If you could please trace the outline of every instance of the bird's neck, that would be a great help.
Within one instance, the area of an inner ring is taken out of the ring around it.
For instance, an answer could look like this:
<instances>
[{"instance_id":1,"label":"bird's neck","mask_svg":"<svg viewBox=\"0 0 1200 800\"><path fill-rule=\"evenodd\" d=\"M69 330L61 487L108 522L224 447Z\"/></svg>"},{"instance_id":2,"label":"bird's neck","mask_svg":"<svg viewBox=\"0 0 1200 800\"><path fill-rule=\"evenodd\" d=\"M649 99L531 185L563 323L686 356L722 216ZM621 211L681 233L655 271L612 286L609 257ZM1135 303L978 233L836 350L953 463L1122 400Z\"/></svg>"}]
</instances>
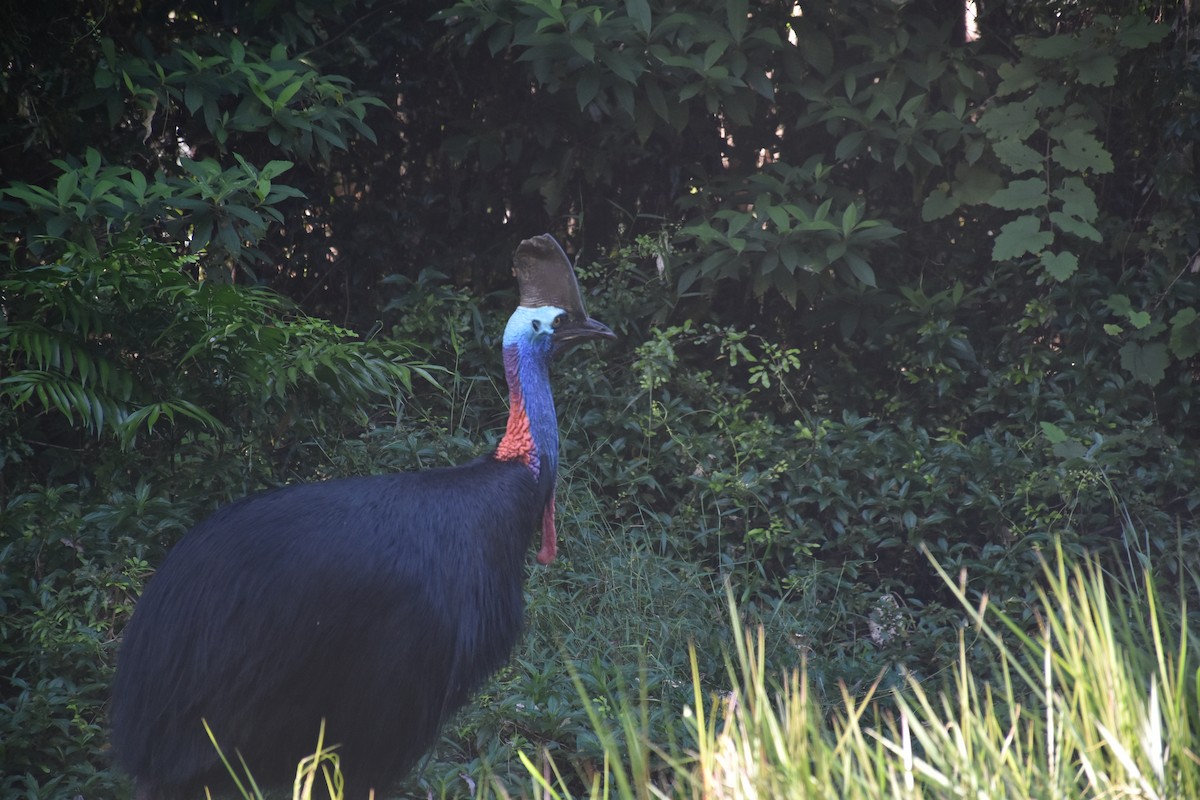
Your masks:
<instances>
[{"instance_id":1,"label":"bird's neck","mask_svg":"<svg viewBox=\"0 0 1200 800\"><path fill-rule=\"evenodd\" d=\"M548 367L545 358L528 353L518 345L505 345L504 350L504 362L510 397L509 416L506 431L494 456L499 460L518 460L528 465L538 479L552 483L557 470L558 448L558 433L554 403L549 381Z\"/></svg>"}]
</instances>

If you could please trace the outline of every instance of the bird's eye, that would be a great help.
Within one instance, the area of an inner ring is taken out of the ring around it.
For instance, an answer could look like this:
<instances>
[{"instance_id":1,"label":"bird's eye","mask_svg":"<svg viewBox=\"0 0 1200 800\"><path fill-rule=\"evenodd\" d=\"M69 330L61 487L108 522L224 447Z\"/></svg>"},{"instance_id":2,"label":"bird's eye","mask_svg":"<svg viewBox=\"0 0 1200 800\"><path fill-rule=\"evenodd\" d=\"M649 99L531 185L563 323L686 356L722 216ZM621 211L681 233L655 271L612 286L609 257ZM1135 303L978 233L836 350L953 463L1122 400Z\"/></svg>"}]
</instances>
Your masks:
<instances>
[{"instance_id":1,"label":"bird's eye","mask_svg":"<svg viewBox=\"0 0 1200 800\"><path fill-rule=\"evenodd\" d=\"M552 328L557 329L562 325L563 321L567 314L560 314L553 319L551 323Z\"/></svg>"}]
</instances>

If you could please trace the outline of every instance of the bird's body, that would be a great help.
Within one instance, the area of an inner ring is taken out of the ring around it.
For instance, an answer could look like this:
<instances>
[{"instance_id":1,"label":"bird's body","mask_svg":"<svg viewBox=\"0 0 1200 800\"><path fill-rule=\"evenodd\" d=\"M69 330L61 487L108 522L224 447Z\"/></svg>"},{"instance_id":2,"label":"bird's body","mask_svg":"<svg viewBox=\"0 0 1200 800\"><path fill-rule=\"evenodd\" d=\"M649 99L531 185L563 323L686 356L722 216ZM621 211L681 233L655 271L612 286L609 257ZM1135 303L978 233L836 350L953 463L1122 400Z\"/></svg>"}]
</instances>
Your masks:
<instances>
[{"instance_id":1,"label":"bird's body","mask_svg":"<svg viewBox=\"0 0 1200 800\"><path fill-rule=\"evenodd\" d=\"M326 742L337 745L349 798L364 798L370 788L380 791L411 767L432 744L444 719L505 662L522 629L524 558L532 531L541 526L544 540L537 559L545 564L555 556L554 505L558 439L547 367L553 350L567 340L613 335L581 310L550 306L525 307L524 302L506 327L504 357L510 392L509 424L497 452L458 467L297 485L250 497L221 509L189 532L171 552L149 584L125 633L114 687L113 744L118 762L138 780L139 799L200 797L204 786L224 787L228 778L202 724L206 722L225 754L239 754L262 785L290 783L299 760L313 752L323 722Z\"/></svg>"}]
</instances>

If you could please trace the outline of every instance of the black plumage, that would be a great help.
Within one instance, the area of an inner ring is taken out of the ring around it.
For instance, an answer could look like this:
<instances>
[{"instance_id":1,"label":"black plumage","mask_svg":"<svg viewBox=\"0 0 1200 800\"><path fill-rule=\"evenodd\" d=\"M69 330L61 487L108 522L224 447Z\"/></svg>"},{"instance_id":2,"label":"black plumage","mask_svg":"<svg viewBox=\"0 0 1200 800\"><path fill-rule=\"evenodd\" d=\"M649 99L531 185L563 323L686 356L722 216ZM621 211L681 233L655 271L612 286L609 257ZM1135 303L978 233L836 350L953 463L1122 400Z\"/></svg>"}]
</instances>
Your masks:
<instances>
[{"instance_id":1,"label":"black plumage","mask_svg":"<svg viewBox=\"0 0 1200 800\"><path fill-rule=\"evenodd\" d=\"M507 658L522 628L524 562L533 530L543 526L543 562L553 557L556 434L545 369L551 353L581 339L613 336L608 329L588 317L577 292L526 292L530 272L524 274L521 298L537 297L538 307L517 309L505 333L505 360L512 402L508 433L497 452L459 467L291 486L241 500L216 512L189 532L169 554L144 593L124 634L114 689L112 732L116 759L137 781L139 799L202 796L203 786L227 786L227 775L204 731L204 719L227 754L239 753L262 785L291 783L298 760L312 753L323 720L326 742L338 746L349 799L381 791L415 763L435 740L440 726ZM574 286L574 274L554 240L547 236L523 242L516 261L534 261L561 286Z\"/></svg>"}]
</instances>

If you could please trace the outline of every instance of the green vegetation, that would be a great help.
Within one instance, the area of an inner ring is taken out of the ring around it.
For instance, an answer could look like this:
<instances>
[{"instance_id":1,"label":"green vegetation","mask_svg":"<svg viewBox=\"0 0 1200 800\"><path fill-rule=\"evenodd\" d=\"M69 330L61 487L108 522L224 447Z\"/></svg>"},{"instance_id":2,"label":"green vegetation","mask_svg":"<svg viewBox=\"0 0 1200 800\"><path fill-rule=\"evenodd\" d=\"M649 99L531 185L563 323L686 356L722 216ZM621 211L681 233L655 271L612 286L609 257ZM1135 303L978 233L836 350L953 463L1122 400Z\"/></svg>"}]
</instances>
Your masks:
<instances>
[{"instance_id":1,"label":"green vegetation","mask_svg":"<svg viewBox=\"0 0 1200 800\"><path fill-rule=\"evenodd\" d=\"M959 652L942 680L925 682L910 678L893 695L856 697L846 693L823 715L804 666L780 680L766 666L764 632L744 633L735 614L732 623L736 638L728 694L708 697L694 672L692 702L681 710L690 745L662 744L644 728L646 704L623 707L618 721L637 744L631 751L619 742L604 714L589 704L592 720L604 738L606 763L617 765L612 776L598 775L581 791L573 791L553 763L549 781L535 762L525 759L535 786L551 797L894 798L975 796L1037 798L1101 797L1190 797L1200 788L1200 766L1195 753L1199 666L1193 635L1185 630L1177 641L1178 618L1162 611L1161 598L1148 576L1116 583L1093 563L1067 568L1061 555L1047 570L1039 596L1045 616L1039 632L1029 636L1018 622L985 604L975 608L959 593L973 624L959 633ZM968 651L979 646L993 658L989 673L981 675ZM670 765L657 774L651 768L655 763ZM1126 603L1136 597L1137 611Z\"/></svg>"},{"instance_id":2,"label":"green vegetation","mask_svg":"<svg viewBox=\"0 0 1200 800\"><path fill-rule=\"evenodd\" d=\"M405 793L445 797L539 793L527 763L562 796L752 796L1185 796L1197 794L1196 576L1200 570L1198 427L1194 407L1200 338L1200 184L1196 156L1200 79L1193 15L1185 4L980 2L979 39L966 39L960 2L852 0L843 3L502 0L399 4L370 0L213 3L117 2L11 5L0 45L0 797L127 796L106 755L105 702L119 635L145 581L178 536L221 503L282 482L457 463L494 446L505 416L497 337L516 295L507 265L517 240L549 229L573 250L592 313L622 335L611 348L561 364L555 379L563 439L559 562L529 571L529 631L515 659L456 721Z\"/></svg>"}]
</instances>

